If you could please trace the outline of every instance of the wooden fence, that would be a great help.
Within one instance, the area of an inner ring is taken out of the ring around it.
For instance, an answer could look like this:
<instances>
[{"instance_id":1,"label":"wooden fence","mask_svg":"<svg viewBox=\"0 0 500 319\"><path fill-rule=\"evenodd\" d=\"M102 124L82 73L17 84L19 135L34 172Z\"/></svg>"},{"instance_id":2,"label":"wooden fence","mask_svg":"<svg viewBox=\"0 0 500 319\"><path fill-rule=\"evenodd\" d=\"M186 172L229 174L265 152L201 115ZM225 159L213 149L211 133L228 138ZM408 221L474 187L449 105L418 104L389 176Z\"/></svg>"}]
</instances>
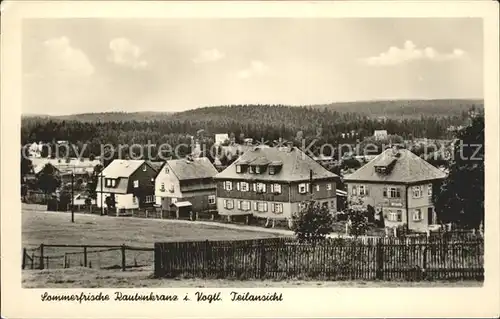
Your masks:
<instances>
[{"instance_id":1,"label":"wooden fence","mask_svg":"<svg viewBox=\"0 0 500 319\"><path fill-rule=\"evenodd\" d=\"M359 240L338 238L325 240L314 245L299 243L294 239L286 238L234 241L220 241L155 243L155 259L154 273L156 277L170 277L185 276L206 278L273 279L281 280L286 279L361 280L409 280L468 279L483 280L483 261L484 249L482 237L465 241L446 240L430 238L384 238Z\"/></svg>"},{"instance_id":2,"label":"wooden fence","mask_svg":"<svg viewBox=\"0 0 500 319\"><path fill-rule=\"evenodd\" d=\"M136 267L151 266L153 263L153 248L147 247L136 247L124 245L73 245L59 244L55 245L42 244L35 248L23 248L22 257L22 269L50 269L59 268L82 267L109 269L120 269L124 271L128 268Z\"/></svg>"}]
</instances>

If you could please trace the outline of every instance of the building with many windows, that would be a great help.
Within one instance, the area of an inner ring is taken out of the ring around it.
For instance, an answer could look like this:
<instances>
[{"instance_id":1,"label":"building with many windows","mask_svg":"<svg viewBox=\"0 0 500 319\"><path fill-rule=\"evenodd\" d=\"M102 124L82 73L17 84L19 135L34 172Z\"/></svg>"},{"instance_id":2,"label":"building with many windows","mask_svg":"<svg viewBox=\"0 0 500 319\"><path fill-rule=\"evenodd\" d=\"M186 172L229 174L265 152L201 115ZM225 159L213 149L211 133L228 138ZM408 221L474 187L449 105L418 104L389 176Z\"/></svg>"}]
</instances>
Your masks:
<instances>
[{"instance_id":1,"label":"building with many windows","mask_svg":"<svg viewBox=\"0 0 500 319\"><path fill-rule=\"evenodd\" d=\"M271 220L278 219L290 219L292 215L301 209L303 201L312 199L318 201L332 212L336 212L336 184L338 176L328 171L310 157L296 147L290 147L276 148L255 146L243 154L240 158L214 177L217 185L217 208L220 215L225 215L229 217L236 215L250 215Z\"/></svg>"},{"instance_id":2,"label":"building with many windows","mask_svg":"<svg viewBox=\"0 0 500 319\"><path fill-rule=\"evenodd\" d=\"M106 198L114 196L116 211L151 207L154 203L154 183L157 172L153 168L147 161L141 160L125 160L115 159L102 171L99 177L96 189L97 194L97 198L96 202L99 207L103 206L106 207Z\"/></svg>"},{"instance_id":3,"label":"building with many windows","mask_svg":"<svg viewBox=\"0 0 500 319\"><path fill-rule=\"evenodd\" d=\"M348 201L351 206L361 205L365 208L369 206L374 209L376 217L382 215L386 226L391 227L406 224L409 229L423 231L427 230L429 225L437 222L432 199L433 185L445 178L446 174L408 150L404 149L390 148L353 173L344 178L348 191Z\"/></svg>"},{"instance_id":4,"label":"building with many windows","mask_svg":"<svg viewBox=\"0 0 500 319\"><path fill-rule=\"evenodd\" d=\"M179 208L184 208L189 211L198 212L208 211L216 209L216 187L213 178L218 172L212 163L206 157L194 158L188 157L184 159L168 160L159 171L155 181L155 187L156 205L163 210L179 212Z\"/></svg>"}]
</instances>

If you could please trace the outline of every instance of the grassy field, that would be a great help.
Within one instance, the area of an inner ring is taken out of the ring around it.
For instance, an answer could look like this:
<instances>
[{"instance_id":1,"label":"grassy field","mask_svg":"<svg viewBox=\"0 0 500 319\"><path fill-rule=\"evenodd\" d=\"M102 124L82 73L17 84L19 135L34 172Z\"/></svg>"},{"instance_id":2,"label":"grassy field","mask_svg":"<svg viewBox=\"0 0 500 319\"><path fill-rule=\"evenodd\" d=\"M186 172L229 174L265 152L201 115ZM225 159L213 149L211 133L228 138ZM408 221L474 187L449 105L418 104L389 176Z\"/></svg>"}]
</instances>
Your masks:
<instances>
[{"instance_id":1,"label":"grassy field","mask_svg":"<svg viewBox=\"0 0 500 319\"><path fill-rule=\"evenodd\" d=\"M23 247L30 248L38 247L41 243L48 244L91 244L96 245L100 244L115 245L125 244L130 246L153 247L154 243L160 241L184 241L217 240L246 239L275 237L278 235L267 232L259 232L225 228L215 225L208 225L193 223L176 223L166 220L100 216L79 214L75 214L75 223L71 223L70 213L36 211L23 209L22 216L22 235Z\"/></svg>"},{"instance_id":2,"label":"grassy field","mask_svg":"<svg viewBox=\"0 0 500 319\"><path fill-rule=\"evenodd\" d=\"M248 239L278 237L275 233L251 231L239 229L230 229L214 225L153 219L147 219L76 214L75 223L71 223L70 213L36 211L33 206L29 207L25 206L22 213L22 237L23 247L28 249L27 254L33 258L26 258L26 265L27 269L38 268L40 252L38 248L41 244L62 245L66 244L77 245L125 245L152 249L155 242ZM65 263L71 267L83 266L85 262L83 248L49 247L44 247L44 257L49 256L49 260L44 259L44 267L50 270L64 267ZM87 253L87 266L94 268L112 269L121 267L122 257L120 249L96 248L88 248ZM154 260L154 251L126 250L126 268L147 266L152 267ZM27 276L25 270L22 276Z\"/></svg>"},{"instance_id":3,"label":"grassy field","mask_svg":"<svg viewBox=\"0 0 500 319\"><path fill-rule=\"evenodd\" d=\"M440 281L426 282L370 281L315 281L293 280L280 281L260 280L251 280L247 281L214 279L207 280L198 278L158 279L152 278L152 268L146 267L144 268L126 272L107 270L102 270L83 268L76 268L52 270L28 270L23 272L23 287L28 288L136 288L144 287L151 288L223 288L227 287L250 288L264 288L268 287L283 288L317 287L360 288L365 287L369 288L380 287L481 287L483 282L475 281L452 281L444 282Z\"/></svg>"}]
</instances>

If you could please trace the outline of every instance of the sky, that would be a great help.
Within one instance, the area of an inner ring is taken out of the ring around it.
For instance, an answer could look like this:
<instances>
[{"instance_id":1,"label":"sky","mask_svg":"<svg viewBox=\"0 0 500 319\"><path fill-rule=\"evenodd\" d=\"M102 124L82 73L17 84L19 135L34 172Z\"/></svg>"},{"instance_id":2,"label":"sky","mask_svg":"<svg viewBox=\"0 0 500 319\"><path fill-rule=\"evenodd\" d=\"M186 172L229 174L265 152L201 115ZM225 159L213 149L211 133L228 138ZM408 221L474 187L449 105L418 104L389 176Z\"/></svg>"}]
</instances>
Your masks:
<instances>
[{"instance_id":1,"label":"sky","mask_svg":"<svg viewBox=\"0 0 500 319\"><path fill-rule=\"evenodd\" d=\"M178 111L207 106L251 103L301 105L319 104L343 101L401 99L483 98L483 32L481 19L465 18L318 18L176 19L121 19L74 18L70 19L24 19L22 35L23 113L56 115L95 112Z\"/></svg>"}]
</instances>

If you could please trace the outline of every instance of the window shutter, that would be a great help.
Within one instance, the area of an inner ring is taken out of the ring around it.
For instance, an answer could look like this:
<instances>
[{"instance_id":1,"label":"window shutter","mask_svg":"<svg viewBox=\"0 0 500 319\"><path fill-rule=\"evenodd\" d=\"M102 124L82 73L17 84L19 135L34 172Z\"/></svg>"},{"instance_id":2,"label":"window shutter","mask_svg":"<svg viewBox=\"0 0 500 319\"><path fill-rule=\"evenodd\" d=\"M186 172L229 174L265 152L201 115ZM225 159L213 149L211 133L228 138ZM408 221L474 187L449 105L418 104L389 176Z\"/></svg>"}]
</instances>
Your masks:
<instances>
[{"instance_id":1,"label":"window shutter","mask_svg":"<svg viewBox=\"0 0 500 319\"><path fill-rule=\"evenodd\" d=\"M223 203L223 207L226 208L227 208L227 200L224 200Z\"/></svg>"},{"instance_id":2,"label":"window shutter","mask_svg":"<svg viewBox=\"0 0 500 319\"><path fill-rule=\"evenodd\" d=\"M308 183L306 183L306 192L310 192L310 184Z\"/></svg>"},{"instance_id":3,"label":"window shutter","mask_svg":"<svg viewBox=\"0 0 500 319\"><path fill-rule=\"evenodd\" d=\"M266 190L266 184L262 184L262 190L265 194Z\"/></svg>"},{"instance_id":4,"label":"window shutter","mask_svg":"<svg viewBox=\"0 0 500 319\"><path fill-rule=\"evenodd\" d=\"M275 189L274 191L274 186L272 183L270 186L271 193L274 193Z\"/></svg>"},{"instance_id":5,"label":"window shutter","mask_svg":"<svg viewBox=\"0 0 500 319\"><path fill-rule=\"evenodd\" d=\"M387 189L385 186L383 189L383 197L387 197Z\"/></svg>"},{"instance_id":6,"label":"window shutter","mask_svg":"<svg viewBox=\"0 0 500 319\"><path fill-rule=\"evenodd\" d=\"M240 209L241 209L241 201L237 201L237 208Z\"/></svg>"},{"instance_id":7,"label":"window shutter","mask_svg":"<svg viewBox=\"0 0 500 319\"><path fill-rule=\"evenodd\" d=\"M226 190L226 183L224 180L223 185L223 189Z\"/></svg>"},{"instance_id":8,"label":"window shutter","mask_svg":"<svg viewBox=\"0 0 500 319\"><path fill-rule=\"evenodd\" d=\"M274 212L275 212L275 206L276 204L275 203L271 203L271 211Z\"/></svg>"},{"instance_id":9,"label":"window shutter","mask_svg":"<svg viewBox=\"0 0 500 319\"><path fill-rule=\"evenodd\" d=\"M251 184L253 185L252 188L253 186L253 191L256 192L257 191L257 187L256 183Z\"/></svg>"},{"instance_id":10,"label":"window shutter","mask_svg":"<svg viewBox=\"0 0 500 319\"><path fill-rule=\"evenodd\" d=\"M264 211L267 212L268 210L268 204L266 201L264 204Z\"/></svg>"},{"instance_id":11,"label":"window shutter","mask_svg":"<svg viewBox=\"0 0 500 319\"><path fill-rule=\"evenodd\" d=\"M240 182L237 182L236 185L237 190L239 191L240 189Z\"/></svg>"},{"instance_id":12,"label":"window shutter","mask_svg":"<svg viewBox=\"0 0 500 319\"><path fill-rule=\"evenodd\" d=\"M257 202L253 202L253 207L254 211L257 211L258 209L258 203Z\"/></svg>"}]
</instances>

